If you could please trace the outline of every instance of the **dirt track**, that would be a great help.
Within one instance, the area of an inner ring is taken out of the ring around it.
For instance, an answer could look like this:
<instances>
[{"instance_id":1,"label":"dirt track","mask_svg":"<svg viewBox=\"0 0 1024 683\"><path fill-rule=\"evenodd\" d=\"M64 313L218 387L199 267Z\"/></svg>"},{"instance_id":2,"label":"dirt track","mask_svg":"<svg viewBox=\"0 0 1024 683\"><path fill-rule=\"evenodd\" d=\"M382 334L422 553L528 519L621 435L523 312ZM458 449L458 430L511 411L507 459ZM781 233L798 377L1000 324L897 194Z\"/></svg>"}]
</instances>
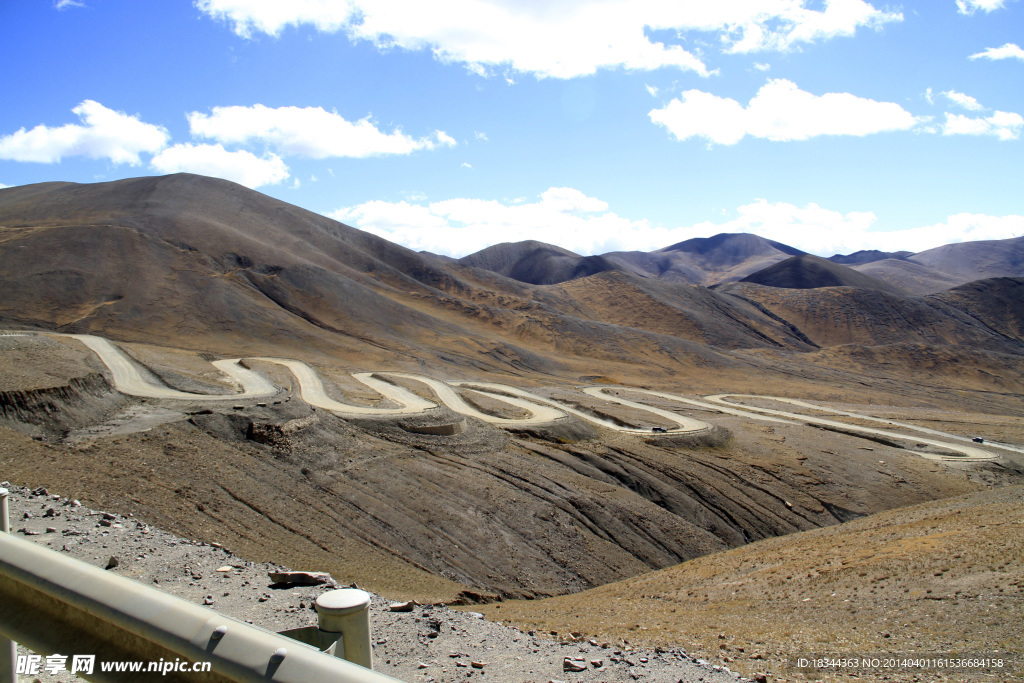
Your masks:
<instances>
[{"instance_id":1,"label":"dirt track","mask_svg":"<svg viewBox=\"0 0 1024 683\"><path fill-rule=\"evenodd\" d=\"M892 424L889 420L843 411L839 411L792 399L763 396L725 394L710 396L701 401L668 393L625 387L589 387L582 390L588 395L656 415L675 424L672 433L698 433L711 429L708 423L610 394L613 389L649 394L671 401L717 410L726 405L729 413L756 420L780 418L889 438L906 439L953 452L947 455L914 450L909 451L927 459L966 462L992 461L997 456L989 450L957 442L965 439L935 430L904 424L898 426L928 433L943 439L916 437L887 430L855 425L805 414L741 405L726 399L733 398L766 399L785 402L812 410L822 410L860 419ZM443 404L457 413L477 418L498 426L528 426L548 424L569 414L606 428L625 433L650 433L650 430L626 426L524 390L502 384L482 382L444 382L420 375L405 373L384 373L426 384ZM270 396L279 391L269 380L241 365L237 359L213 361L213 365L231 376L243 389L240 394L208 396L174 390L148 378L136 364L108 340L90 335L69 335L85 344L111 369L117 389L126 394L153 398L219 401ZM413 415L436 409L438 405L421 398L408 390L377 378L373 373L352 373L355 379L402 406L398 408L365 407L338 402L328 396L318 375L309 365L295 360L260 357L253 359L282 365L292 373L300 384L302 400L340 415L377 416ZM469 405L448 385L461 386L528 411L525 418L504 418L485 413Z\"/></svg>"}]
</instances>

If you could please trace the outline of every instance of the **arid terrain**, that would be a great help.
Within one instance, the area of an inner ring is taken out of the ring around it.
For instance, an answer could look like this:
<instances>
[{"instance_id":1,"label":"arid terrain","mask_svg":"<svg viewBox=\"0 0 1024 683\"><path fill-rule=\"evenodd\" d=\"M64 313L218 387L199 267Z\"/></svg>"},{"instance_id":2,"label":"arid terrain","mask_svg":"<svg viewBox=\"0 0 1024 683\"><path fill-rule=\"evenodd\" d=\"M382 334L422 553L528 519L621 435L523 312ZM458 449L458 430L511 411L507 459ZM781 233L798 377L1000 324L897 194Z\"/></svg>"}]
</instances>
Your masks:
<instances>
[{"instance_id":1,"label":"arid terrain","mask_svg":"<svg viewBox=\"0 0 1024 683\"><path fill-rule=\"evenodd\" d=\"M808 257L776 243L727 236L638 256L576 262L574 254L535 243L502 246L456 262L409 250L223 181L182 175L91 185L53 183L0 190L0 473L16 486L45 487L99 509L122 513L194 541L217 542L245 560L320 569L391 598L459 604L563 640L574 631L597 640L686 649L745 673L803 680L828 676L786 664L792 654L999 653L1017 664L997 674L1021 675L1020 533L1024 461L1024 279L1008 259L976 257L985 270L974 279L954 255L888 255L957 285L924 292L841 263ZM67 334L99 335L139 379L130 385L84 340ZM906 670L857 673L897 680L965 680L966 673ZM703 273L698 281L676 277L685 261ZM244 392L224 368L263 387ZM984 253L1013 252L1017 241L1007 240ZM976 255L983 242L959 250Z\"/></svg>"}]
</instances>

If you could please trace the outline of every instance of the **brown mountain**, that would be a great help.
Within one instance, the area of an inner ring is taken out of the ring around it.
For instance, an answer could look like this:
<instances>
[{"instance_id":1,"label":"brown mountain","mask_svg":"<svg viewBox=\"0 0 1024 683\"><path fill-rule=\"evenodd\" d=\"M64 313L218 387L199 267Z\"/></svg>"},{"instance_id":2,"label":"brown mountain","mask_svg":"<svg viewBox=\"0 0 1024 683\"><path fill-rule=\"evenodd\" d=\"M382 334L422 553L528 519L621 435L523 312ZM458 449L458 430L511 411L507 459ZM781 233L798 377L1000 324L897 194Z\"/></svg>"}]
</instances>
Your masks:
<instances>
[{"instance_id":1,"label":"brown mountain","mask_svg":"<svg viewBox=\"0 0 1024 683\"><path fill-rule=\"evenodd\" d=\"M816 289L779 288L744 282L724 285L722 291L763 306L773 314L791 323L818 346L829 347L846 344L873 346L907 343L937 346L958 346L1019 354L1024 337L1021 333L1021 298L1024 280L1015 277L974 282L940 294L920 297L859 287L832 287Z\"/></svg>"},{"instance_id":2,"label":"brown mountain","mask_svg":"<svg viewBox=\"0 0 1024 683\"><path fill-rule=\"evenodd\" d=\"M873 278L846 266L808 254L801 254L782 261L745 277L739 282L748 282L773 287L799 289L813 289L829 287L855 287L891 293L900 293L899 289L879 279Z\"/></svg>"},{"instance_id":3,"label":"brown mountain","mask_svg":"<svg viewBox=\"0 0 1024 683\"><path fill-rule=\"evenodd\" d=\"M504 243L492 246L458 260L461 264L491 271L522 282L541 285L555 284L618 268L615 264L601 256L582 256L556 246L536 241L523 241L515 243Z\"/></svg>"},{"instance_id":4,"label":"brown mountain","mask_svg":"<svg viewBox=\"0 0 1024 683\"><path fill-rule=\"evenodd\" d=\"M1017 414L1024 381L1019 280L994 280L926 298L851 286L796 290L736 282L714 289L614 268L552 284L530 284L487 269L418 253L228 182L184 174L86 185L51 183L0 190L0 327L99 333L113 339L166 381L184 386L210 384L209 356L284 356L312 363L335 393L351 391L353 370L410 370L443 379L492 380L531 388L644 427L651 418L588 399L580 384L619 383L692 395L733 391L868 403L879 398L959 410L967 405L1001 416ZM144 402L117 394L94 357L71 340L0 336L0 427L0 457L4 476L94 497L96 505L159 521L181 533L230 545L262 558L329 569L342 576L422 599L450 601L461 589L516 595L558 594L621 579L717 550L942 496L965 482L894 446L883 454L857 438L792 424L774 426L694 408L717 429L695 441L627 436L573 420L559 429L505 430L469 418L458 435L425 434L414 421L345 419L303 404L287 374L263 368L282 387L281 404L204 409ZM771 242L732 235L662 252L705 273L736 273L758 262L791 257ZM555 270L574 271L583 257L535 244ZM516 264L524 253L514 246L484 255L493 269ZM125 430L135 413L158 423ZM432 419L451 426L455 416L441 409ZM879 460L900 462L897 473L877 466ZM358 400L380 400L364 389Z\"/></svg>"},{"instance_id":5,"label":"brown mountain","mask_svg":"<svg viewBox=\"0 0 1024 683\"><path fill-rule=\"evenodd\" d=\"M853 266L859 271L915 294L930 294L973 281L997 277L1024 277L1024 236L1009 239L966 242L946 245L897 259L889 258Z\"/></svg>"},{"instance_id":6,"label":"brown mountain","mask_svg":"<svg viewBox=\"0 0 1024 683\"><path fill-rule=\"evenodd\" d=\"M963 284L962 278L955 277L938 271L908 259L884 259L867 263L853 266L856 271L885 282L904 291L914 294L921 295L939 292Z\"/></svg>"},{"instance_id":7,"label":"brown mountain","mask_svg":"<svg viewBox=\"0 0 1024 683\"><path fill-rule=\"evenodd\" d=\"M707 285L737 280L777 262L804 253L796 249L752 234L736 233L723 233L709 238L695 238L678 243L653 252L613 252L603 255L609 260L625 269L644 276L675 282Z\"/></svg>"},{"instance_id":8,"label":"brown mountain","mask_svg":"<svg viewBox=\"0 0 1024 683\"><path fill-rule=\"evenodd\" d=\"M891 252L885 252L877 250L863 250L845 255L834 255L828 258L828 260L839 264L852 266L870 263L886 259L893 259L900 260L912 255L914 253L909 251Z\"/></svg>"},{"instance_id":9,"label":"brown mountain","mask_svg":"<svg viewBox=\"0 0 1024 683\"><path fill-rule=\"evenodd\" d=\"M586 258L542 243L501 244L455 263L414 251L223 180L183 174L86 185L49 183L0 190L0 316L5 322L69 331L90 331L122 339L161 340L187 347L265 353L302 344L311 353L348 354L410 367L425 357L456 368L573 373L601 360L646 373L685 367L690 359L724 368L738 365L729 349L805 349L858 339L869 342L1017 344L1017 337L992 335L999 322L986 323L988 312L974 318L957 308L900 294L897 289L844 266L829 262L752 235L724 235L680 243L654 253L655 257L683 259L701 273L724 277L762 262L787 259L747 280L817 289L767 291L749 284L710 290L643 273L616 270L609 259ZM501 270L524 279L559 280L559 285L535 285L501 274ZM901 310L925 326L906 327L892 311ZM980 243L953 250L987 253L994 247ZM827 328L830 319L848 318L842 333ZM932 336L921 330L942 328L956 331ZM1011 267L1008 257L984 267ZM938 264L941 251L924 258ZM860 291L835 293L835 286Z\"/></svg>"},{"instance_id":10,"label":"brown mountain","mask_svg":"<svg viewBox=\"0 0 1024 683\"><path fill-rule=\"evenodd\" d=\"M704 304L693 309L694 293L685 287L651 292L658 305L671 311L670 317L638 315L634 301L615 297L595 302L586 285L570 290L529 284L486 270L421 254L229 182L185 174L86 185L51 183L0 190L0 318L7 322L75 332L93 332L121 339L149 340L226 353L269 353L301 346L311 354L352 355L409 368L425 357L459 368L576 372L577 357L624 363L634 369L673 367L691 357L726 367L734 362L708 346L718 340L727 348L804 345L787 327L748 304L738 307L713 291L699 294ZM525 252L548 254L552 270L572 271L596 262L538 243L526 249L499 246L479 256L479 262L518 273ZM610 271L574 280L584 282L610 275ZM590 303L574 299L576 291Z\"/></svg>"}]
</instances>

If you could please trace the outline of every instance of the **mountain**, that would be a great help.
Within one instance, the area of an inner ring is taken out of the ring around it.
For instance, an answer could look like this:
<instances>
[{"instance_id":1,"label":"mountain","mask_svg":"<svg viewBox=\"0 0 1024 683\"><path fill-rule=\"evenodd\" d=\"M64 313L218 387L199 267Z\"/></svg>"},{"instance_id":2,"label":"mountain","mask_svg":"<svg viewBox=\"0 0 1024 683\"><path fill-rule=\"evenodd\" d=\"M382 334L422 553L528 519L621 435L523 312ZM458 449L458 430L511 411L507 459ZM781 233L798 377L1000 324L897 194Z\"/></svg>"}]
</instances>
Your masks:
<instances>
[{"instance_id":1,"label":"mountain","mask_svg":"<svg viewBox=\"0 0 1024 683\"><path fill-rule=\"evenodd\" d=\"M670 288L650 293L667 315L643 316L632 309L640 299L611 298L598 304L582 289L525 283L492 271L413 252L383 239L226 181L185 174L92 184L48 183L0 190L0 318L4 323L162 343L212 352L260 354L286 353L299 346L312 356L359 358L361 362L413 368L429 360L460 374L467 370L586 374L597 358L645 374L694 361L724 367L735 363L715 348L805 347L789 328L755 308L707 291L696 308L691 290ZM542 256L532 273L539 276L608 267L599 260L536 243L496 247L467 261L517 273L532 266L526 255ZM605 270L573 281L587 282L614 272Z\"/></svg>"},{"instance_id":2,"label":"mountain","mask_svg":"<svg viewBox=\"0 0 1024 683\"><path fill-rule=\"evenodd\" d=\"M782 261L745 277L739 282L748 282L773 287L799 289L813 289L829 287L856 287L891 293L900 293L899 289L879 279L874 278L848 267L808 254L801 254Z\"/></svg>"},{"instance_id":3,"label":"mountain","mask_svg":"<svg viewBox=\"0 0 1024 683\"><path fill-rule=\"evenodd\" d=\"M492 246L458 260L461 264L491 271L522 282L541 285L554 284L587 276L617 268L615 264L601 256L582 256L556 246L534 241L525 241L516 243L504 243Z\"/></svg>"},{"instance_id":4,"label":"mountain","mask_svg":"<svg viewBox=\"0 0 1024 683\"><path fill-rule=\"evenodd\" d=\"M652 415L584 393L581 387L618 384L698 398L716 393L768 394L865 405L877 401L985 414L985 428L1011 441L1024 389L1023 280L997 277L926 297L852 284L855 271L752 236L730 235L683 243L650 255L706 278L728 277L786 259L844 278L842 286L795 289L732 281L712 288L606 264L539 243L499 246L463 263L422 254L226 181L181 174L93 184L49 183L0 190L0 329L96 333L109 338L156 375L181 390L222 384L208 360L243 357L282 389L274 401L226 403L139 400L113 390L107 369L79 342L61 336L0 334L0 467L8 478L95 497L100 505L268 559L317 568L424 601L453 601L462 592L525 596L561 594L615 581L726 548L943 496L971 482L906 449L793 422L766 422L667 399L663 406L711 421L715 428L691 437L616 432L573 417L548 425L505 428L443 409L416 416L358 418L305 404L291 375L255 358L268 356L305 361L323 378L325 392L372 406L383 399L351 378L351 372L412 372L439 379L505 383L574 405L576 411L648 429ZM481 411L515 411L479 394ZM406 378L407 389L431 398L428 385ZM980 418L973 414L953 431L971 433ZM983 476L1016 476L993 465Z\"/></svg>"},{"instance_id":5,"label":"mountain","mask_svg":"<svg viewBox=\"0 0 1024 683\"><path fill-rule=\"evenodd\" d=\"M942 293L921 297L864 287L782 288L746 282L726 284L721 291L760 305L776 316L792 324L817 346L828 347L850 344L877 346L907 343L938 347L948 346L1016 353L1024 339L1021 333L1021 298L1024 294L1024 278L1002 278L976 282Z\"/></svg>"},{"instance_id":6,"label":"mountain","mask_svg":"<svg viewBox=\"0 0 1024 683\"><path fill-rule=\"evenodd\" d=\"M0 261L0 288L5 293L0 310L6 319L62 329L134 336L164 335L168 339L222 337L243 345L255 336L271 344L308 341L321 348L345 340L399 350L406 329L416 327L455 332L450 324L394 301L393 292L426 292L453 285L452 276L430 260L387 241L223 180L183 174L86 185L52 183L0 190L0 224L4 225Z\"/></svg>"},{"instance_id":7,"label":"mountain","mask_svg":"<svg viewBox=\"0 0 1024 683\"><path fill-rule=\"evenodd\" d=\"M785 349L799 352L856 338L868 343L982 343L987 348L1016 349L1017 332L992 338L992 309L973 319L957 308L915 298L866 274L753 235L727 234L682 242L646 256L668 265L660 277L637 267L622 270L612 262L619 256L585 257L537 241L498 245L457 261L416 253L383 239L226 181L185 174L92 184L51 183L0 189L0 321L16 324L236 353L268 354L301 346L311 354L412 367L430 361L462 374L465 370L587 374L596 361L642 377L697 364L725 369L742 364L731 352L741 349ZM978 255L982 269L1012 269L1016 252L996 258L1005 242L952 245L901 261L917 268L960 261L949 254ZM772 261L737 289L735 283L711 289L686 284L667 274L688 269L703 278L729 278ZM958 330L930 336L899 322L891 310L921 311L928 328ZM827 328L828 315L849 319L849 332L841 335ZM856 288L856 292L832 293L835 287Z\"/></svg>"},{"instance_id":8,"label":"mountain","mask_svg":"<svg viewBox=\"0 0 1024 683\"><path fill-rule=\"evenodd\" d=\"M460 259L460 263L487 270L530 284L557 284L607 271L618 270L646 278L686 284L712 285L742 280L793 257L810 256L790 246L752 234L722 233L712 237L691 239L654 251L620 251L585 257L553 245L533 241L500 244ZM846 270L837 270L824 263L807 258L758 276L771 278L775 286L854 286L921 295L934 293L979 279L1024 276L1024 237L1005 240L983 241L952 244L923 252L864 250L846 255L835 255L823 260L841 266L847 266L867 277L862 278Z\"/></svg>"},{"instance_id":9,"label":"mountain","mask_svg":"<svg viewBox=\"0 0 1024 683\"><path fill-rule=\"evenodd\" d=\"M852 266L870 263L886 259L902 260L914 253L908 251L892 252L885 252L877 250L861 250L848 255L834 255L828 258L828 260L839 264Z\"/></svg>"},{"instance_id":10,"label":"mountain","mask_svg":"<svg viewBox=\"0 0 1024 683\"><path fill-rule=\"evenodd\" d=\"M883 259L877 261L851 266L857 271L866 275L885 282L904 291L914 294L921 295L942 291L964 283L961 278L942 273L908 259Z\"/></svg>"},{"instance_id":11,"label":"mountain","mask_svg":"<svg viewBox=\"0 0 1024 683\"><path fill-rule=\"evenodd\" d=\"M859 271L885 281L904 290L917 294L930 294L973 281L997 277L1024 277L1024 236L1001 240L991 240L956 243L938 247L895 260L891 258L855 266Z\"/></svg>"},{"instance_id":12,"label":"mountain","mask_svg":"<svg viewBox=\"0 0 1024 683\"><path fill-rule=\"evenodd\" d=\"M610 261L634 273L667 281L707 285L737 280L772 264L803 252L789 246L754 235L741 233L724 233L707 238L696 238L675 244L653 252L613 252L603 255Z\"/></svg>"}]
</instances>

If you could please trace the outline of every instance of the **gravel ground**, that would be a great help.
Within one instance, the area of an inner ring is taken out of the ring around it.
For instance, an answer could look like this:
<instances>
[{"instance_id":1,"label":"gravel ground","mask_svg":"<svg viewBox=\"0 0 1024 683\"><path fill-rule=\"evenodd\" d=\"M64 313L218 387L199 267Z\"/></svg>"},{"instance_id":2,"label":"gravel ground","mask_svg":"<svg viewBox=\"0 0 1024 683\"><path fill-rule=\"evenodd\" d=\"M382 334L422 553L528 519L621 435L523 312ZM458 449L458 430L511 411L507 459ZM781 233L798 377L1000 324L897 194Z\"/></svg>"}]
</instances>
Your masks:
<instances>
[{"instance_id":1,"label":"gravel ground","mask_svg":"<svg viewBox=\"0 0 1024 683\"><path fill-rule=\"evenodd\" d=\"M592 639L561 642L483 619L480 613L437 605L413 605L411 611L391 611L388 600L374 594L371 609L375 669L404 681L442 682L467 681L548 682L644 681L651 683L723 683L744 680L726 668L691 657L682 649L635 650L626 643L603 643ZM91 510L47 490L14 487L6 483L0 485L9 489L12 533L102 568L117 563L110 571L275 632L316 624L313 602L328 586L282 586L269 580L268 572L287 569L277 565L247 561L216 545L179 538L131 517ZM21 677L21 681L52 683L79 680L66 673L53 675L43 671L38 677Z\"/></svg>"}]
</instances>

